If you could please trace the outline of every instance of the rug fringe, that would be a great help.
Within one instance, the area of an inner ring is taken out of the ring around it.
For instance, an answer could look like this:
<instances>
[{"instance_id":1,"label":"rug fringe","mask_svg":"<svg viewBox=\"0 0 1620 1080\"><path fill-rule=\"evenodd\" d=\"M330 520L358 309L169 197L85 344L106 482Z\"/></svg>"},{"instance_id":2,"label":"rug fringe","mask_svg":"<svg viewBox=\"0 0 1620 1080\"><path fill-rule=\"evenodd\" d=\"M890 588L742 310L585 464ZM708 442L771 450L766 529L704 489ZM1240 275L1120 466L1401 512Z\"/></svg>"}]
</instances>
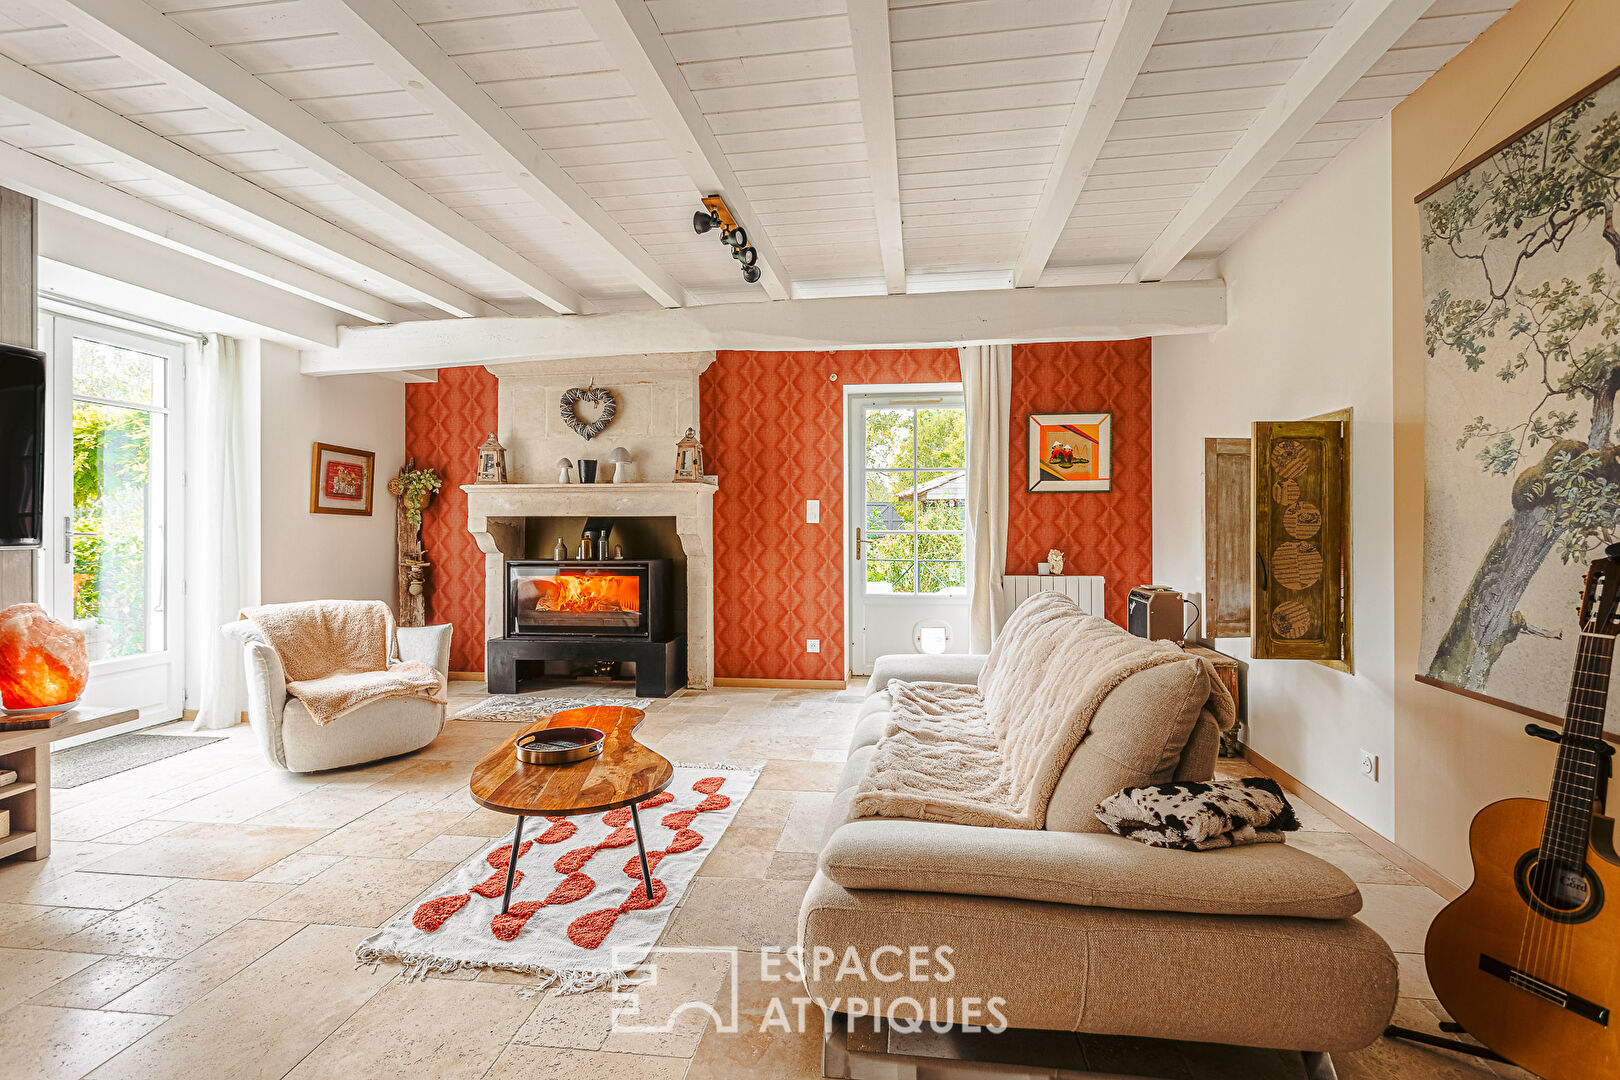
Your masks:
<instances>
[{"instance_id":1,"label":"rug fringe","mask_svg":"<svg viewBox=\"0 0 1620 1080\"><path fill-rule=\"evenodd\" d=\"M747 773L758 777L764 766L751 766L717 762L699 762L671 761L672 766L683 768L688 768L707 771L725 771Z\"/></svg>"},{"instance_id":2,"label":"rug fringe","mask_svg":"<svg viewBox=\"0 0 1620 1080\"><path fill-rule=\"evenodd\" d=\"M422 981L434 974L445 974L464 969L500 970L536 976L540 980L538 984L519 988L520 995L529 998L552 989L559 995L583 994L610 986L634 973L640 964L604 970L574 969L558 969L540 965L477 962L451 959L418 952L407 952L372 944L374 938L368 938L356 948L357 966L369 965L375 967L385 961L395 961L404 965L403 977L406 982Z\"/></svg>"}]
</instances>

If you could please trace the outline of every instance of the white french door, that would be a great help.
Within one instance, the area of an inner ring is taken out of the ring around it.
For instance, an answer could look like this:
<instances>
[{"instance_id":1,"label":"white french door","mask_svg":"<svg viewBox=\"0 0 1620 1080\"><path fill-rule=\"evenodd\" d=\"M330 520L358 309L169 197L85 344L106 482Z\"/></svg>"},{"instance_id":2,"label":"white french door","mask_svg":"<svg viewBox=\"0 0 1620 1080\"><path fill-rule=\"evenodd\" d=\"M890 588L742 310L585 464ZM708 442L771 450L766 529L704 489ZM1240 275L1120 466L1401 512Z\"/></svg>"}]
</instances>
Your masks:
<instances>
[{"instance_id":1,"label":"white french door","mask_svg":"<svg viewBox=\"0 0 1620 1080\"><path fill-rule=\"evenodd\" d=\"M85 628L92 662L86 704L140 708L142 725L180 717L184 696L183 481L183 385L186 345L176 340L64 315L41 312L42 348L49 353L47 441L47 537L41 565L40 595L51 614Z\"/></svg>"},{"instance_id":2,"label":"white french door","mask_svg":"<svg viewBox=\"0 0 1620 1080\"><path fill-rule=\"evenodd\" d=\"M847 399L848 554L849 674L870 674L872 662L885 653L966 652L969 620L965 533L966 519L965 413L961 391L929 389L890 393L850 387Z\"/></svg>"}]
</instances>

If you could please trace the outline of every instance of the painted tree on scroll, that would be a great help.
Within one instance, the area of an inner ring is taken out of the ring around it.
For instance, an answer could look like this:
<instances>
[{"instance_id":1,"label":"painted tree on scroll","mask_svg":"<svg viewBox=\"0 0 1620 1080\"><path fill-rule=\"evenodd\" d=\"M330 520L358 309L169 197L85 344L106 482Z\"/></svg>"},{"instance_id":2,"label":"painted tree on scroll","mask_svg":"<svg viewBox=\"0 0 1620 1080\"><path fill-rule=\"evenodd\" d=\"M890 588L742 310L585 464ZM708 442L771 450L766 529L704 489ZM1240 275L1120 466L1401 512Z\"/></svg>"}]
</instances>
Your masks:
<instances>
[{"instance_id":1,"label":"painted tree on scroll","mask_svg":"<svg viewBox=\"0 0 1620 1080\"><path fill-rule=\"evenodd\" d=\"M1425 260L1450 254L1470 285L1431 293L1425 314L1425 343L1429 356L1453 357L1478 376L1525 387L1524 409L1512 415L1476 416L1457 433L1456 449L1474 454L1483 472L1514 478L1503 522L1482 558L1431 663L1430 676L1480 691L1501 653L1521 635L1558 636L1525 620L1518 607L1533 577L1551 555L1575 562L1596 546L1613 542L1620 530L1620 447L1616 444L1615 403L1620 386L1620 234L1613 219L1620 194L1620 111L1609 110L1617 84L1610 84L1528 133L1436 194L1423 205Z\"/></svg>"}]
</instances>

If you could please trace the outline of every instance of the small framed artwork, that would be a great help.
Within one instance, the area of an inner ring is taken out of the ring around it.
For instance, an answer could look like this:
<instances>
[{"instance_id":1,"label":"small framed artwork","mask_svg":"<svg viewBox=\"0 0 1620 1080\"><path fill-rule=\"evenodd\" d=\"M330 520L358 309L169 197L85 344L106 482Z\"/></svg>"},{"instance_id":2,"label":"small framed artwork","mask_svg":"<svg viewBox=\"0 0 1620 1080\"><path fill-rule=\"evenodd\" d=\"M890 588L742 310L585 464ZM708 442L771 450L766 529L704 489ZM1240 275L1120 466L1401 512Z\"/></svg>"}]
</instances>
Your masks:
<instances>
[{"instance_id":1,"label":"small framed artwork","mask_svg":"<svg viewBox=\"0 0 1620 1080\"><path fill-rule=\"evenodd\" d=\"M1029 415L1028 466L1028 492L1105 492L1111 490L1111 412L1071 414L1033 414Z\"/></svg>"},{"instance_id":2,"label":"small framed artwork","mask_svg":"<svg viewBox=\"0 0 1620 1080\"><path fill-rule=\"evenodd\" d=\"M371 516L375 454L369 451L315 442L313 446L310 513Z\"/></svg>"}]
</instances>

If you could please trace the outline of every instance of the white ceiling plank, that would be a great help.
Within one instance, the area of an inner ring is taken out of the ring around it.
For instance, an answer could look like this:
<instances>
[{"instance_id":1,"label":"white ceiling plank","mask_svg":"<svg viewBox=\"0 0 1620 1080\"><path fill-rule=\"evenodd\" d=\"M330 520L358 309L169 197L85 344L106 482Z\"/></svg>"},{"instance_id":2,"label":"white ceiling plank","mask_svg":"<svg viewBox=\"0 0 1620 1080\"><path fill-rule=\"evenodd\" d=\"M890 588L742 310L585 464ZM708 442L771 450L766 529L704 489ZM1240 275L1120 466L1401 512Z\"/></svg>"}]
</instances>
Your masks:
<instances>
[{"instance_id":1,"label":"white ceiling plank","mask_svg":"<svg viewBox=\"0 0 1620 1080\"><path fill-rule=\"evenodd\" d=\"M282 95L269 83L258 79L150 6L125 0L38 0L42 10L144 70L170 83L192 98L245 125L271 132L283 151L298 158L389 217L508 282L517 290L560 312L578 312L584 303L576 292L474 226Z\"/></svg>"},{"instance_id":2,"label":"white ceiling plank","mask_svg":"<svg viewBox=\"0 0 1620 1080\"><path fill-rule=\"evenodd\" d=\"M413 295L426 304L460 317L500 314L501 310L419 267L229 171L220 166L5 57L0 57L0 96L10 103L10 108L46 125L69 129L79 143L151 177L162 178L204 202L300 245L313 244L353 267L356 284L363 289L389 288Z\"/></svg>"},{"instance_id":3,"label":"white ceiling plank","mask_svg":"<svg viewBox=\"0 0 1620 1080\"><path fill-rule=\"evenodd\" d=\"M889 293L905 293L906 282L894 104L894 81L891 53L888 0L849 0L848 12L875 217L886 288Z\"/></svg>"},{"instance_id":4,"label":"white ceiling plank","mask_svg":"<svg viewBox=\"0 0 1620 1080\"><path fill-rule=\"evenodd\" d=\"M643 0L581 0L580 8L667 143L702 195L721 195L757 251L761 277L760 284L773 301L790 297L793 283L764 230L705 116Z\"/></svg>"},{"instance_id":5,"label":"white ceiling plank","mask_svg":"<svg viewBox=\"0 0 1620 1080\"><path fill-rule=\"evenodd\" d=\"M1242 135L1229 154L1134 265L1128 278L1134 281L1156 281L1164 278L1295 145L1421 17L1433 0L1357 0L1337 21L1272 101Z\"/></svg>"},{"instance_id":6,"label":"white ceiling plank","mask_svg":"<svg viewBox=\"0 0 1620 1080\"><path fill-rule=\"evenodd\" d=\"M1058 156L1046 180L1014 268L1013 285L1017 288L1034 286L1038 282L1124 104L1171 7L1171 0L1113 0L1085 74L1080 94L1060 142Z\"/></svg>"},{"instance_id":7,"label":"white ceiling plank","mask_svg":"<svg viewBox=\"0 0 1620 1080\"><path fill-rule=\"evenodd\" d=\"M305 374L324 375L614 355L720 349L818 351L858 348L950 347L962 344L1124 339L1167 334L1208 333L1227 325L1226 288L1220 280L1189 282L1015 289L800 299L775 303L733 303L540 319L504 318L428 321L384 327L341 328L337 350L305 351L301 367Z\"/></svg>"},{"instance_id":8,"label":"white ceiling plank","mask_svg":"<svg viewBox=\"0 0 1620 1080\"><path fill-rule=\"evenodd\" d=\"M0 185L91 219L373 323L401 322L418 318L412 312L297 263L165 209L157 205L15 147L0 144Z\"/></svg>"},{"instance_id":9,"label":"white ceiling plank","mask_svg":"<svg viewBox=\"0 0 1620 1080\"><path fill-rule=\"evenodd\" d=\"M580 242L589 242L659 304L676 308L689 302L685 289L613 219L408 16L391 0L334 0L325 10L340 31L361 44L368 58L405 85L419 102L490 161L509 180L558 219L578 231Z\"/></svg>"}]
</instances>

